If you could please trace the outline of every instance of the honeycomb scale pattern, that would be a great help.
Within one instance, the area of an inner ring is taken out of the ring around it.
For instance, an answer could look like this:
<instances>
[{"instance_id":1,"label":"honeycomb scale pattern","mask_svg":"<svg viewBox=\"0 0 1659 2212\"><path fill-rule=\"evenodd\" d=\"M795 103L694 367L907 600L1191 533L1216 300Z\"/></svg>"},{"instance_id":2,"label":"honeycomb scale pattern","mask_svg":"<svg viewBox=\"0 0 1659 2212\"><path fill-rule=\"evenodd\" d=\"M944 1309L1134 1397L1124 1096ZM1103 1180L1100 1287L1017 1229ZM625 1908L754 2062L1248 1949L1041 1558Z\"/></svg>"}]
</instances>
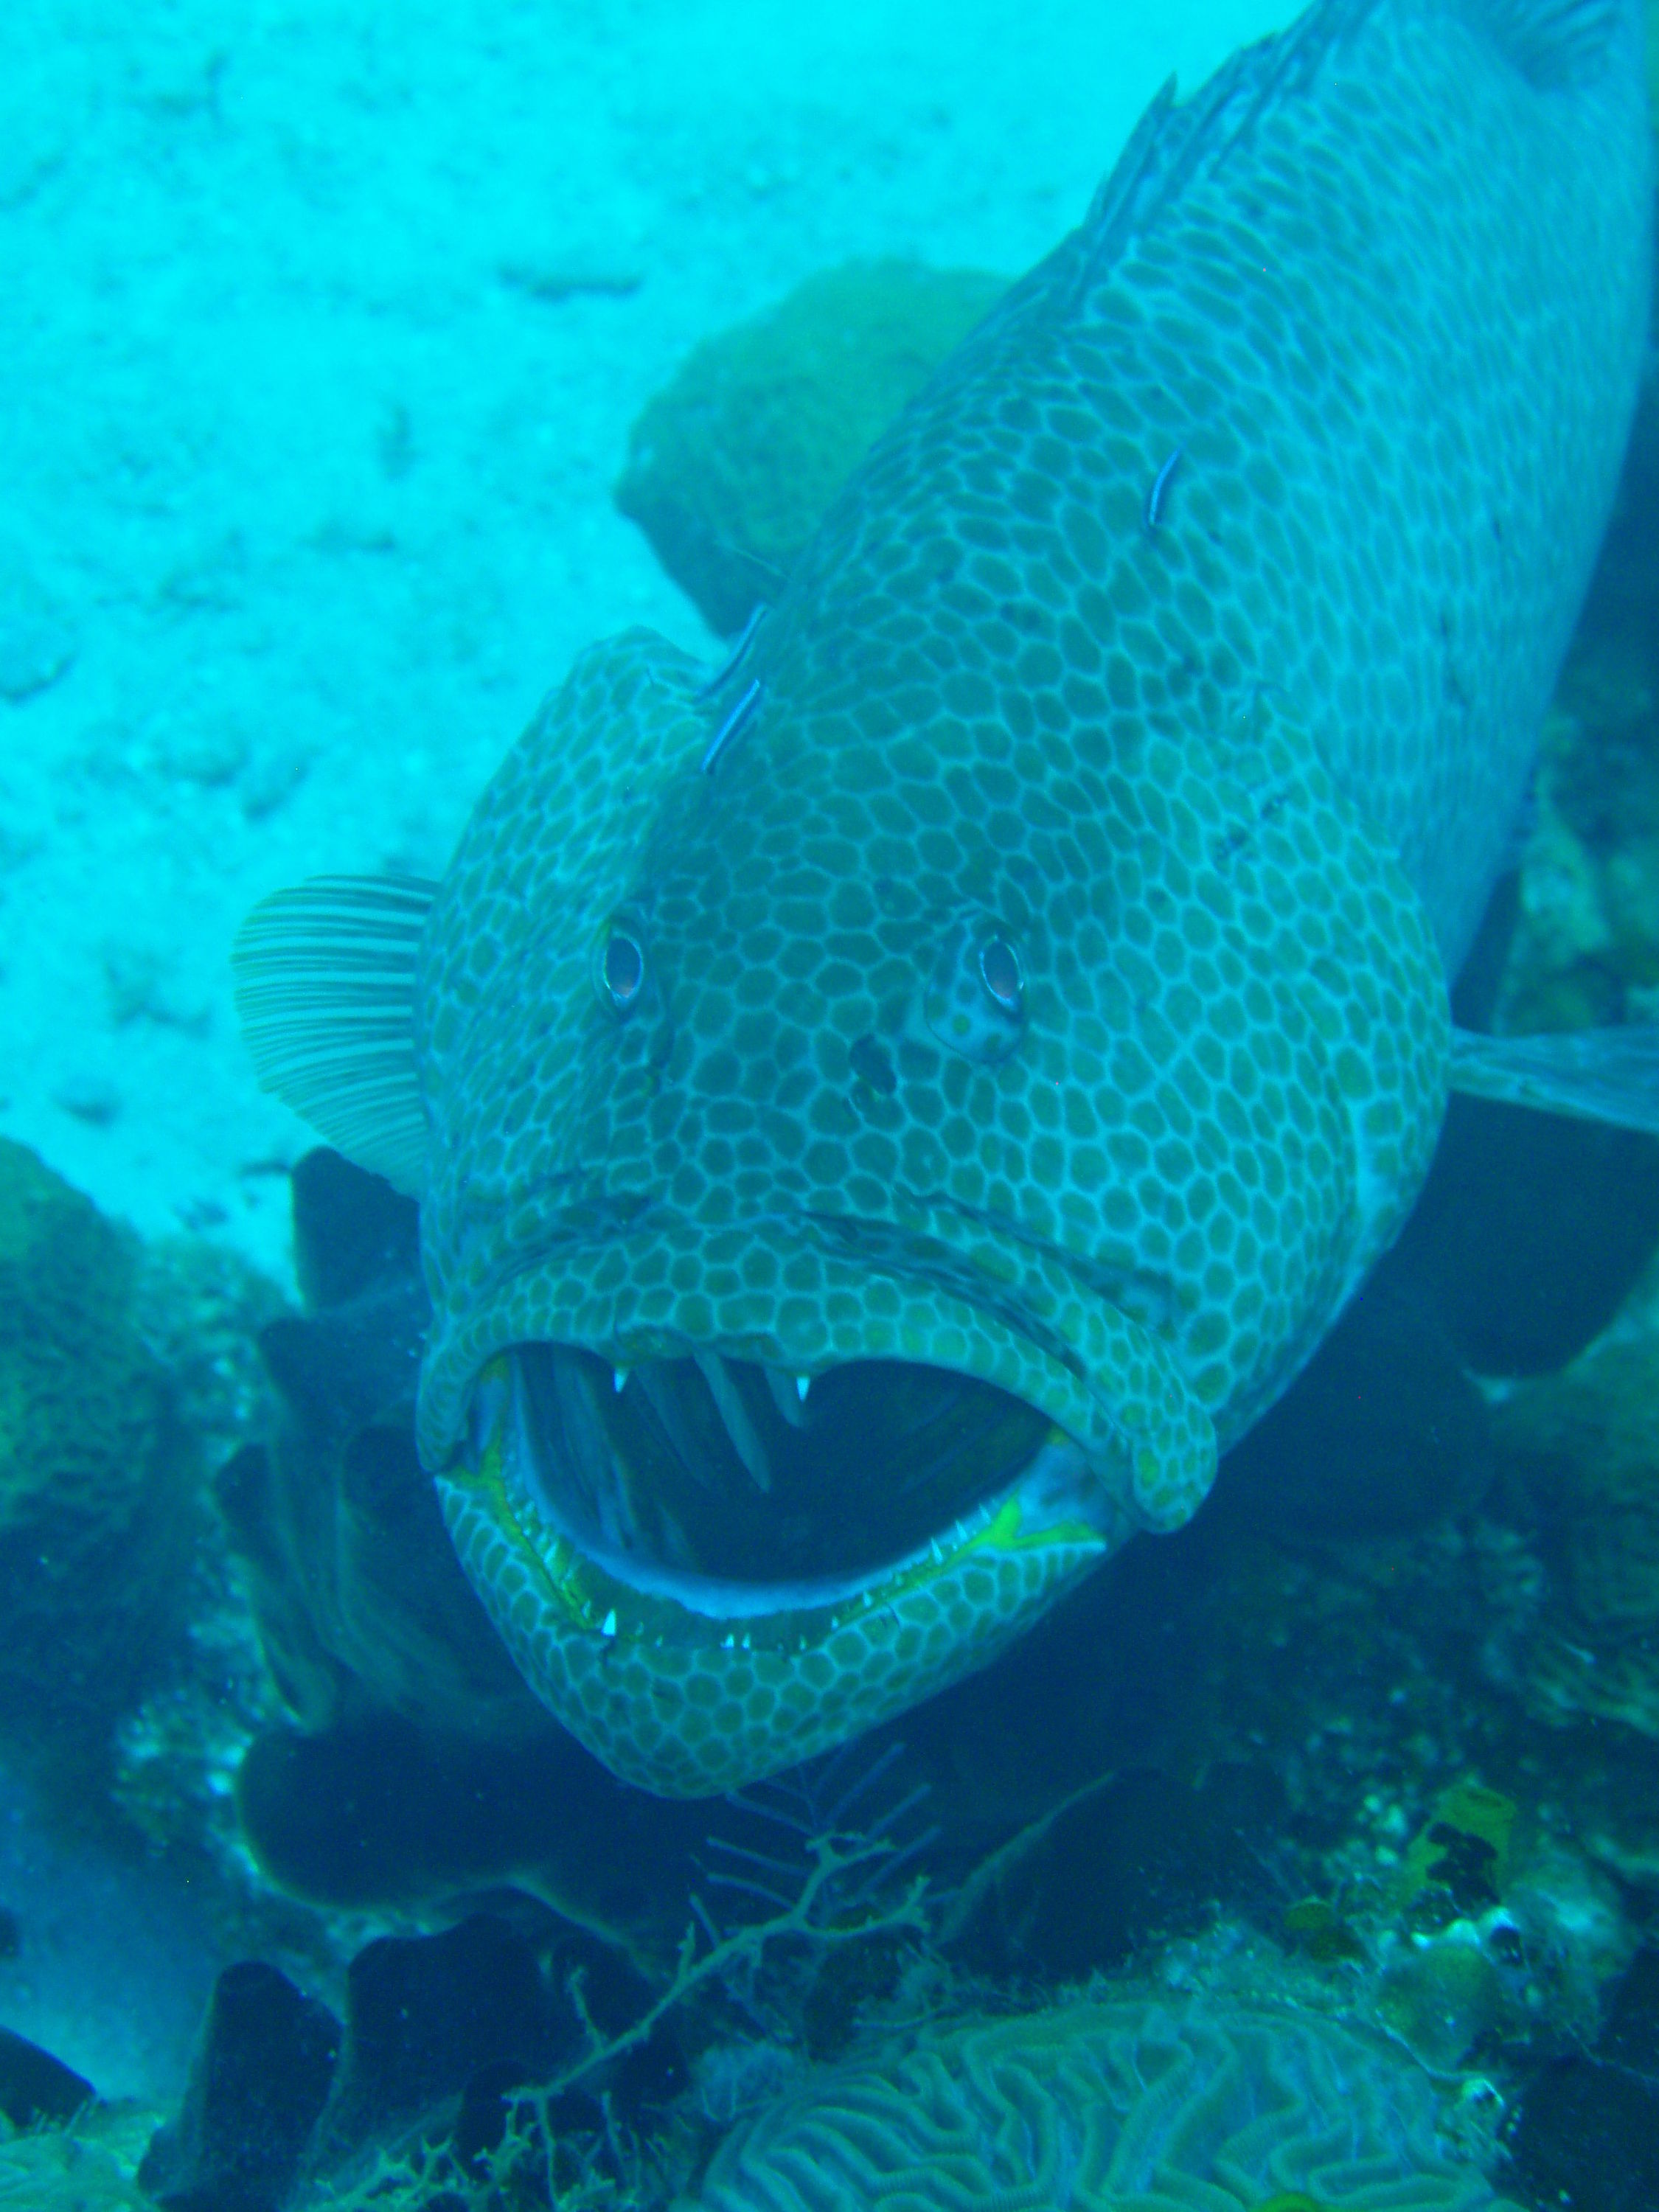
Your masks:
<instances>
[{"instance_id":1,"label":"honeycomb scale pattern","mask_svg":"<svg viewBox=\"0 0 1659 2212\"><path fill-rule=\"evenodd\" d=\"M646 633L585 653L480 800L433 913L422 958L416 1038L431 1141L422 1226L435 1313L419 1425L464 1560L534 1688L618 1772L674 1793L728 1789L864 1726L988 1657L1131 1528L1177 1526L1203 1498L1217 1453L1284 1389L1405 1215L1433 1149L1447 1079L1446 988L1498 870L1614 486L1645 329L1649 149L1638 50L1626 36L1551 77L1547 56L1504 51L1474 5L1334 0L1147 127L1084 227L1009 295L871 453L735 670L723 682ZM905 1568L902 1637L884 1605L849 1620L780 1606L744 1627L607 1583L459 1450L476 1378L504 1347L534 1338L583 1346L617 1365L711 1349L809 1374L851 1358L902 1357L984 1376L1037 1405L1086 1455L1094 1511L1039 1508Z\"/></svg>"}]
</instances>

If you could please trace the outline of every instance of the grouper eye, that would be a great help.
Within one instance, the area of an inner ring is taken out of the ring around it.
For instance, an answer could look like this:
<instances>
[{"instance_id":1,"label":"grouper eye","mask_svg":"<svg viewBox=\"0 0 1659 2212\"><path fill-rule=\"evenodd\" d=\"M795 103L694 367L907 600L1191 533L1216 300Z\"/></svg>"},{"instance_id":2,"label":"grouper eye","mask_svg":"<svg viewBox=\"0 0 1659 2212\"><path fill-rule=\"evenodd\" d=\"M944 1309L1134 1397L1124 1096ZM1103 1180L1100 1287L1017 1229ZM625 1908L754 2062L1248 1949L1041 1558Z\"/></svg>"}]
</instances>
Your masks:
<instances>
[{"instance_id":1,"label":"grouper eye","mask_svg":"<svg viewBox=\"0 0 1659 2212\"><path fill-rule=\"evenodd\" d=\"M1017 1052L1025 1032L1025 964L1012 934L993 917L982 915L961 920L943 939L922 996L921 1012L926 1028L937 1041L961 1056L982 1065L994 1065Z\"/></svg>"},{"instance_id":2,"label":"grouper eye","mask_svg":"<svg viewBox=\"0 0 1659 2212\"><path fill-rule=\"evenodd\" d=\"M626 1014L637 1001L643 984L645 973L644 952L638 940L623 927L613 924L604 946L599 964L600 982L611 1007L618 1014Z\"/></svg>"},{"instance_id":3,"label":"grouper eye","mask_svg":"<svg viewBox=\"0 0 1659 2212\"><path fill-rule=\"evenodd\" d=\"M1024 978L1017 952L1004 937L992 936L981 944L979 952L979 972L992 1002L1005 1014L1016 1019L1022 1012Z\"/></svg>"}]
</instances>

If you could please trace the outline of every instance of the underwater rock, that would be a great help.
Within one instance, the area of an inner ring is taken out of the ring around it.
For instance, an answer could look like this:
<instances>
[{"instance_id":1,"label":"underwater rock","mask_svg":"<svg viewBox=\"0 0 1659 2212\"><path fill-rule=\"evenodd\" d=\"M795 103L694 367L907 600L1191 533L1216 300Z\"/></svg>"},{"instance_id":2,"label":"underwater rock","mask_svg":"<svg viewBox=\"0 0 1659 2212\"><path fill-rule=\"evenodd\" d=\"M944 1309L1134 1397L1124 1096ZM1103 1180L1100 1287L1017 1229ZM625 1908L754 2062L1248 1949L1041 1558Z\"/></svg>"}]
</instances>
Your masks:
<instances>
[{"instance_id":1,"label":"underwater rock","mask_svg":"<svg viewBox=\"0 0 1659 2212\"><path fill-rule=\"evenodd\" d=\"M177 1418L167 1376L144 1339L138 1316L139 1245L22 1146L0 1139L0 1729L10 1751L58 1802L84 1808L101 1798L112 1730L173 1656L183 1635L191 1548L200 1526L196 1448Z\"/></svg>"},{"instance_id":2,"label":"underwater rock","mask_svg":"<svg viewBox=\"0 0 1659 2212\"><path fill-rule=\"evenodd\" d=\"M1523 860L1520 919L1499 1010L1499 1026L1510 1030L1577 1028L1601 1022L1651 1018L1645 997L1659 981L1659 666L1652 641L1659 619L1659 542L1640 501L1627 509L1609 544L1644 529L1641 558L1618 566L1607 558L1542 734L1533 821ZM1631 449L1632 469L1643 453L1639 435Z\"/></svg>"},{"instance_id":3,"label":"underwater rock","mask_svg":"<svg viewBox=\"0 0 1659 2212\"><path fill-rule=\"evenodd\" d=\"M1127 2203L1306 2206L1383 2201L1402 2212L1495 2212L1499 2202L1477 2163L1459 2159L1437 2129L1441 2104L1430 2078L1399 2051L1313 2012L1218 2000L1092 2001L1009 2018L927 2028L874 2058L823 2073L802 2091L765 2108L718 2149L696 2202L708 2212L809 2212L809 2207L898 2199L918 2212L973 2203L1054 2203L1097 2212Z\"/></svg>"},{"instance_id":4,"label":"underwater rock","mask_svg":"<svg viewBox=\"0 0 1659 2212\"><path fill-rule=\"evenodd\" d=\"M246 1859L235 1831L232 1792L235 1771L252 1734L272 1717L277 1706L240 1577L218 1517L203 1510L191 1554L186 1643L177 1661L118 1724L112 1738L112 1800L121 1815L157 1853L203 1850L219 1870L232 1916L248 1891ZM221 1466L270 1423L273 1394L257 1349L258 1332L287 1310L281 1291L230 1249L188 1236L164 1238L144 1247L137 1309L140 1333L166 1372L170 1401L203 1465Z\"/></svg>"},{"instance_id":5,"label":"underwater rock","mask_svg":"<svg viewBox=\"0 0 1659 2212\"><path fill-rule=\"evenodd\" d=\"M332 2171L370 2143L385 2140L463 2091L473 2077L487 2071L496 2088L545 2078L574 2043L580 2027L568 2004L557 2003L525 1937L498 1917L480 1912L437 1936L375 1940L356 1955L348 1972L345 2032L332 2091L307 2162L312 2174Z\"/></svg>"},{"instance_id":6,"label":"underwater rock","mask_svg":"<svg viewBox=\"0 0 1659 2212\"><path fill-rule=\"evenodd\" d=\"M1508 2145L1516 2182L1534 2205L1571 2205L1576 2212L1650 2212L1659 2198L1659 1953L1649 1948L1638 1954L1616 1994L1606 2026L1593 2051L1559 2058L1546 2067L1525 2090Z\"/></svg>"},{"instance_id":7,"label":"underwater rock","mask_svg":"<svg viewBox=\"0 0 1659 2212\"><path fill-rule=\"evenodd\" d=\"M1595 2051L1600 2059L1644 2075L1659 2088L1659 1949L1647 1945L1632 1958L1620 1982Z\"/></svg>"},{"instance_id":8,"label":"underwater rock","mask_svg":"<svg viewBox=\"0 0 1659 2212\"><path fill-rule=\"evenodd\" d=\"M1563 1373L1534 1381L1515 1393L1498 1412L1498 1431L1506 1450L1522 1462L1559 1532L1560 1556L1578 1626L1591 1632L1617 1632L1659 1625L1659 1337L1645 1331L1602 1340Z\"/></svg>"},{"instance_id":9,"label":"underwater rock","mask_svg":"<svg viewBox=\"0 0 1659 2212\"><path fill-rule=\"evenodd\" d=\"M1629 1969L1640 1941L1625 1909L1623 1893L1609 1875L1568 1844L1554 1839L1534 1839L1522 1871L1509 1885L1504 1903L1515 1930L1514 1951L1525 1972L1520 2000L1555 2033L1583 2047L1594 2041L1601 2026L1607 1996Z\"/></svg>"},{"instance_id":10,"label":"underwater rock","mask_svg":"<svg viewBox=\"0 0 1659 2212\"><path fill-rule=\"evenodd\" d=\"M1646 1635L1610 1643L1587 1643L1582 1631L1562 1632L1559 1626L1547 1626L1540 1631L1528 1654L1521 1687L1528 1714L1551 1727L1569 1728L1609 1721L1659 1741L1659 1652Z\"/></svg>"},{"instance_id":11,"label":"underwater rock","mask_svg":"<svg viewBox=\"0 0 1659 2212\"><path fill-rule=\"evenodd\" d=\"M395 1715L379 1712L319 1735L270 1729L251 1746L238 1777L237 1796L245 1838L267 1876L293 1893L319 1904L354 1907L416 1901L521 1875L570 1919L630 1942L673 1942L684 1924L694 1852L710 1828L707 1808L672 1807L624 1790L573 1740L551 1729L540 1742L513 1748L420 1727Z\"/></svg>"},{"instance_id":12,"label":"underwater rock","mask_svg":"<svg viewBox=\"0 0 1659 2212\"><path fill-rule=\"evenodd\" d=\"M214 1989L179 2112L152 2136L137 2178L148 2197L167 2212L273 2212L287 2203L353 2203L386 2197L380 2155L418 2134L467 2154L467 2139L489 2130L490 2109L518 2086L547 2081L594 2034L614 2035L648 2002L635 1976L590 1937L560 1926L544 1908L521 1896L428 1936L379 1938L356 1953L346 1972L345 2025L270 1965L249 1960L224 1970ZM580 2009L568 1992L578 1982L583 1993ZM590 2103L578 2100L585 2123L594 2118Z\"/></svg>"},{"instance_id":13,"label":"underwater rock","mask_svg":"<svg viewBox=\"0 0 1659 2212\"><path fill-rule=\"evenodd\" d=\"M1633 1311L1629 1320L1559 1375L1540 1377L1519 1388L1497 1412L1497 1430L1510 1509L1533 1522L1551 1570L1549 1600L1535 1632L1511 1656L1522 1701L1531 1716L1556 1727L1610 1721L1659 1739L1659 1340L1650 1318Z\"/></svg>"},{"instance_id":14,"label":"underwater rock","mask_svg":"<svg viewBox=\"0 0 1659 2212\"><path fill-rule=\"evenodd\" d=\"M198 2043L181 2112L154 2136L138 2173L141 2185L165 2212L273 2212L289 2197L305 2149L327 2098L340 2046L340 2026L325 2007L302 1993L270 1965L250 1962L231 1966L218 1977Z\"/></svg>"},{"instance_id":15,"label":"underwater rock","mask_svg":"<svg viewBox=\"0 0 1659 2212\"><path fill-rule=\"evenodd\" d=\"M93 2085L46 2051L9 2029L0 2027L0 2115L20 2132L46 2124L68 2123L94 2098Z\"/></svg>"},{"instance_id":16,"label":"underwater rock","mask_svg":"<svg viewBox=\"0 0 1659 2212\"><path fill-rule=\"evenodd\" d=\"M1191 1931L1266 1891L1263 1860L1284 1824L1283 1790L1269 1769L1218 1765L1194 1788L1150 1769L1130 1772L1091 1788L997 1852L965 1886L947 1921L953 1954L977 1970L1073 1982L1091 1972L1119 1966L1150 1938Z\"/></svg>"},{"instance_id":17,"label":"underwater rock","mask_svg":"<svg viewBox=\"0 0 1659 2212\"><path fill-rule=\"evenodd\" d=\"M1006 289L1006 279L972 270L939 271L900 260L852 264L811 276L767 313L697 346L665 390L648 403L631 432L628 464L613 495L619 510L642 528L665 569L720 635L736 633L757 602L771 599L842 484L878 434Z\"/></svg>"}]
</instances>

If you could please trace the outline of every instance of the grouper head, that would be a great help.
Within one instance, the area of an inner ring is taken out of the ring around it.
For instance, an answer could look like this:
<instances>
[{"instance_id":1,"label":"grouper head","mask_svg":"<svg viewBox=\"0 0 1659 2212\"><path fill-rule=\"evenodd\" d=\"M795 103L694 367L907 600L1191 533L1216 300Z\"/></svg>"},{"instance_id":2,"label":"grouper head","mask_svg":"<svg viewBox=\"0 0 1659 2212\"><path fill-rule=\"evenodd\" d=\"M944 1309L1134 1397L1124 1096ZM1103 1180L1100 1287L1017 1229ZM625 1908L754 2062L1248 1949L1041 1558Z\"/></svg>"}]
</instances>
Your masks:
<instances>
[{"instance_id":1,"label":"grouper head","mask_svg":"<svg viewBox=\"0 0 1659 2212\"><path fill-rule=\"evenodd\" d=\"M433 1318L417 1426L461 1561L526 1679L555 1714L621 1776L665 1795L726 1790L849 1736L983 1663L1134 1531L1179 1526L1206 1494L1218 1449L1285 1387L1401 1217L1431 1150L1445 1081L1444 980L1417 903L1267 692L1170 714L1058 711L1072 682L1058 659L1004 686L942 650L927 657L867 619L856 659L823 654L819 626L786 600L725 682L656 637L635 632L586 653L498 771L436 891L335 879L266 902L242 939L243 1012L268 1076L345 1149L418 1190Z\"/></svg>"}]
</instances>

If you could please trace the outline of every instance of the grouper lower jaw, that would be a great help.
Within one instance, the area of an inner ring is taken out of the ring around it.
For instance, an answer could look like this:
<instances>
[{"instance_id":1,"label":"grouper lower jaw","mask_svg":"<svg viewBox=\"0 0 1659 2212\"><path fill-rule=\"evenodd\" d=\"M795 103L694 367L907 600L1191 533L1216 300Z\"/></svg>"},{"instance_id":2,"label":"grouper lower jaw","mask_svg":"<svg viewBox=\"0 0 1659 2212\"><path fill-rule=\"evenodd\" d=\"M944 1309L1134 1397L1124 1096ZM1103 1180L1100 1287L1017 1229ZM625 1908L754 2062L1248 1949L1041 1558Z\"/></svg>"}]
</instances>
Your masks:
<instances>
[{"instance_id":1,"label":"grouper lower jaw","mask_svg":"<svg viewBox=\"0 0 1659 2212\"><path fill-rule=\"evenodd\" d=\"M722 1254L734 1277L727 1322L739 1325L702 1339L684 1326L702 1308L674 1301L678 1325L651 1322L663 1249L650 1232L558 1264L526 1269L452 1329L440 1323L422 1388L422 1444L459 1559L485 1608L535 1694L594 1754L625 1779L668 1796L699 1796L736 1789L863 1731L986 1663L1136 1530L1176 1528L1196 1510L1215 1474L1216 1431L1162 1337L1094 1294L1049 1307L1044 1326L1010 1300L970 1301L962 1283L874 1276L836 1249L767 1240L789 1281L800 1268L799 1305L778 1302L774 1272L737 1240L711 1255L707 1234L696 1239L701 1285L719 1286ZM817 1466L792 1484L766 1455L798 1457L802 1430L825 1441ZM933 1385L945 1395L946 1415L907 1427L903 1404ZM835 1425L862 1377L886 1375L850 1426ZM764 1329L736 1284L773 1276ZM547 1317L568 1315L590 1325L550 1340ZM804 1516L826 1533L803 1550L798 1531ZM810 1404L797 1405L792 1376L811 1374Z\"/></svg>"},{"instance_id":2,"label":"grouper lower jaw","mask_svg":"<svg viewBox=\"0 0 1659 2212\"><path fill-rule=\"evenodd\" d=\"M787 1579L718 1577L631 1549L585 1525L549 1481L522 1359L516 1354L495 1358L479 1379L467 1450L437 1485L457 1553L528 1683L557 1718L621 1778L661 1796L696 1796L737 1789L858 1734L984 1664L1146 1522L1128 1499L1099 1480L1080 1445L1032 1415L1022 1463L942 1525L872 1565Z\"/></svg>"}]
</instances>

